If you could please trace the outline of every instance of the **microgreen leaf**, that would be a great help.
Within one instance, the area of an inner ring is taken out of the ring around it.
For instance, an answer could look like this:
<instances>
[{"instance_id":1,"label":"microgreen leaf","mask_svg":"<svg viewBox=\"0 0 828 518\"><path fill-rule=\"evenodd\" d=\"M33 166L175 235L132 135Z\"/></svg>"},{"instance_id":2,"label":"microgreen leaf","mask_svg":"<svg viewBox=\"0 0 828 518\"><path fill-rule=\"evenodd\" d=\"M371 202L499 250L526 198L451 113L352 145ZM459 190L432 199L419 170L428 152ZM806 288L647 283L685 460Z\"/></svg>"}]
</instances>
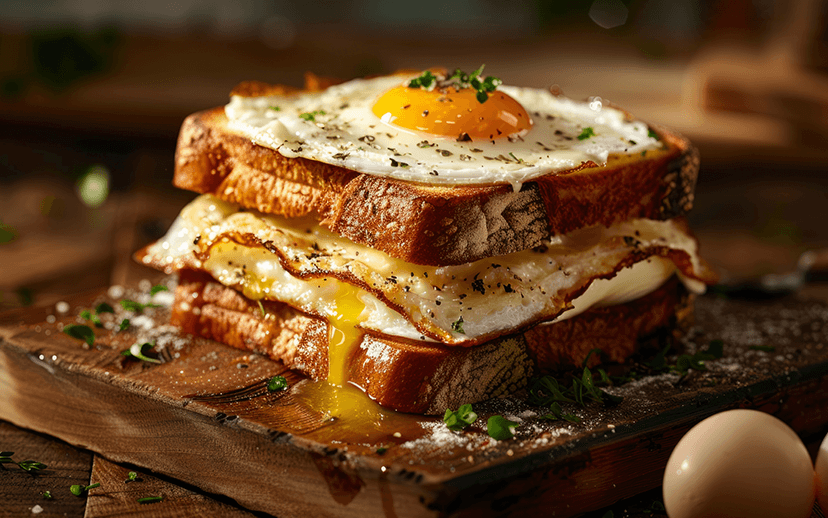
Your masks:
<instances>
[{"instance_id":1,"label":"microgreen leaf","mask_svg":"<svg viewBox=\"0 0 828 518\"><path fill-rule=\"evenodd\" d=\"M406 85L410 88L422 88L428 90L435 84L436 78L431 71L426 70L418 77L413 79Z\"/></svg>"},{"instance_id":2,"label":"microgreen leaf","mask_svg":"<svg viewBox=\"0 0 828 518\"><path fill-rule=\"evenodd\" d=\"M278 375L272 377L268 382L267 387L268 391L273 392L285 390L288 386L287 380L284 376Z\"/></svg>"},{"instance_id":3,"label":"microgreen leaf","mask_svg":"<svg viewBox=\"0 0 828 518\"><path fill-rule=\"evenodd\" d=\"M47 499L51 499L53 498L49 490L42 492L42 496Z\"/></svg>"},{"instance_id":4,"label":"microgreen leaf","mask_svg":"<svg viewBox=\"0 0 828 518\"><path fill-rule=\"evenodd\" d=\"M540 419L551 420L565 420L570 422L577 423L581 422L580 418L572 414L564 414L561 407L557 402L553 402L550 406L551 415L550 413L540 417Z\"/></svg>"},{"instance_id":5,"label":"microgreen leaf","mask_svg":"<svg viewBox=\"0 0 828 518\"><path fill-rule=\"evenodd\" d=\"M136 499L138 503L142 504L146 504L160 502L163 500L163 496L153 496L149 497L145 497Z\"/></svg>"},{"instance_id":6,"label":"microgreen leaf","mask_svg":"<svg viewBox=\"0 0 828 518\"><path fill-rule=\"evenodd\" d=\"M63 327L63 332L73 338L83 340L90 346L94 345L95 335L93 330L89 326L70 324Z\"/></svg>"},{"instance_id":7,"label":"microgreen leaf","mask_svg":"<svg viewBox=\"0 0 828 518\"><path fill-rule=\"evenodd\" d=\"M451 326L452 331L454 331L458 333L465 334L463 327L464 321L462 316L460 316L457 320L452 323Z\"/></svg>"},{"instance_id":8,"label":"microgreen leaf","mask_svg":"<svg viewBox=\"0 0 828 518\"><path fill-rule=\"evenodd\" d=\"M32 471L38 471L47 468L45 464L31 460L24 460L26 461L19 462L18 465L23 470L31 472Z\"/></svg>"},{"instance_id":9,"label":"microgreen leaf","mask_svg":"<svg viewBox=\"0 0 828 518\"><path fill-rule=\"evenodd\" d=\"M153 296L158 293L164 291L168 291L168 287L164 285L160 284L152 286L149 292L150 295Z\"/></svg>"},{"instance_id":10,"label":"microgreen leaf","mask_svg":"<svg viewBox=\"0 0 828 518\"><path fill-rule=\"evenodd\" d=\"M478 417L476 413L474 412L471 404L465 404L460 406L456 412L449 409L446 410L443 420L446 425L450 430L459 431L474 423Z\"/></svg>"},{"instance_id":11,"label":"microgreen leaf","mask_svg":"<svg viewBox=\"0 0 828 518\"><path fill-rule=\"evenodd\" d=\"M258 305L260 310L263 317L265 317L267 313L261 301L262 300L257 300Z\"/></svg>"},{"instance_id":12,"label":"microgreen leaf","mask_svg":"<svg viewBox=\"0 0 828 518\"><path fill-rule=\"evenodd\" d=\"M121 352L123 356L131 357L137 359L147 362L159 364L162 363L159 359L153 358L146 356L144 350L148 348L152 349L155 345L155 342L149 343L140 344L138 343L133 344L130 348Z\"/></svg>"},{"instance_id":13,"label":"microgreen leaf","mask_svg":"<svg viewBox=\"0 0 828 518\"><path fill-rule=\"evenodd\" d=\"M577 137L578 140L584 140L593 136L595 136L595 133L592 127L585 127Z\"/></svg>"},{"instance_id":14,"label":"microgreen leaf","mask_svg":"<svg viewBox=\"0 0 828 518\"><path fill-rule=\"evenodd\" d=\"M121 322L119 326L119 331L123 331L129 328L130 326L130 320L126 318L124 318Z\"/></svg>"},{"instance_id":15,"label":"microgreen leaf","mask_svg":"<svg viewBox=\"0 0 828 518\"><path fill-rule=\"evenodd\" d=\"M125 479L125 483L134 482L139 480L137 472L131 471L128 473L128 477L126 481Z\"/></svg>"},{"instance_id":16,"label":"microgreen leaf","mask_svg":"<svg viewBox=\"0 0 828 518\"><path fill-rule=\"evenodd\" d=\"M654 131L652 129L648 128L648 136L653 139L658 140L660 140L660 136Z\"/></svg>"},{"instance_id":17,"label":"microgreen leaf","mask_svg":"<svg viewBox=\"0 0 828 518\"><path fill-rule=\"evenodd\" d=\"M497 440L505 440L513 438L515 434L515 430L519 425L519 423L511 421L499 415L495 415L488 419L487 426L488 435Z\"/></svg>"},{"instance_id":18,"label":"microgreen leaf","mask_svg":"<svg viewBox=\"0 0 828 518\"><path fill-rule=\"evenodd\" d=\"M96 314L109 313L114 313L114 308L109 304L105 302L102 302L96 306L95 310Z\"/></svg>"},{"instance_id":19,"label":"microgreen leaf","mask_svg":"<svg viewBox=\"0 0 828 518\"><path fill-rule=\"evenodd\" d=\"M300 114L299 117L306 121L315 122L315 117L318 115L325 115L326 113L325 111L321 110L315 110L313 111Z\"/></svg>"}]
</instances>

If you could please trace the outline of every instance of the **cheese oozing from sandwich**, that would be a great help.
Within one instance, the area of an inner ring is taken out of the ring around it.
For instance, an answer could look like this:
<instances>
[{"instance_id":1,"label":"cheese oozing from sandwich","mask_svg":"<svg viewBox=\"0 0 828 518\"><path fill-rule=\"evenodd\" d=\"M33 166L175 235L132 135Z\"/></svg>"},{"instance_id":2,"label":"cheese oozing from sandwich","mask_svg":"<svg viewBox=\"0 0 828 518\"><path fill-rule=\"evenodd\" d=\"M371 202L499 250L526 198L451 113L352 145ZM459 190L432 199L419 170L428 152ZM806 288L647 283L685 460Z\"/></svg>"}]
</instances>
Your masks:
<instances>
[{"instance_id":1,"label":"cheese oozing from sandwich","mask_svg":"<svg viewBox=\"0 0 828 518\"><path fill-rule=\"evenodd\" d=\"M164 238L145 249L144 263L172 272L184 268L205 271L222 284L241 290L249 299L281 301L303 312L327 319L332 324L346 320L365 330L401 338L435 340L448 345L471 346L539 323L567 319L595 305L620 304L646 295L677 272L691 291L702 292L709 274L697 254L697 244L681 220L658 221L642 219L620 223L608 228L594 226L550 239L543 247L458 265L440 267L413 265L331 233L310 220L292 220L247 210L204 194L185 207Z\"/></svg>"},{"instance_id":2,"label":"cheese oozing from sandwich","mask_svg":"<svg viewBox=\"0 0 828 518\"><path fill-rule=\"evenodd\" d=\"M287 157L301 157L342 167L362 173L424 183L453 185L509 183L517 189L523 183L534 178L587 165L604 165L610 157L649 155L664 148L645 123L631 119L622 111L606 106L598 98L588 102L576 102L540 89L501 86L482 97L472 88L455 86L449 81L431 88L411 87L412 75L394 75L369 79L358 79L319 91L275 96L246 97L235 95L225 109L230 127L258 144L275 150Z\"/></svg>"}]
</instances>

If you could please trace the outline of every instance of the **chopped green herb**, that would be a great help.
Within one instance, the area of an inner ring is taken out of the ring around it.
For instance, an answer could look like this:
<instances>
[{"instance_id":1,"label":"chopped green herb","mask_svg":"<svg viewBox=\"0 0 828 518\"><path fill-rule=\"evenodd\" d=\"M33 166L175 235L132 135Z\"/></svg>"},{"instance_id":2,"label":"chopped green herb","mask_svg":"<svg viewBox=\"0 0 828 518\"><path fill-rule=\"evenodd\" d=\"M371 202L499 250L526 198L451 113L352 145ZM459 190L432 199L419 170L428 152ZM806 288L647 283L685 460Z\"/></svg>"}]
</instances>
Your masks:
<instances>
[{"instance_id":1,"label":"chopped green herb","mask_svg":"<svg viewBox=\"0 0 828 518\"><path fill-rule=\"evenodd\" d=\"M128 473L128 477L126 481L125 479L125 483L134 482L139 480L137 472L131 471Z\"/></svg>"},{"instance_id":2,"label":"chopped green herb","mask_svg":"<svg viewBox=\"0 0 828 518\"><path fill-rule=\"evenodd\" d=\"M267 313L261 301L262 300L257 300L258 305L260 310L263 317L265 317Z\"/></svg>"},{"instance_id":3,"label":"chopped green herb","mask_svg":"<svg viewBox=\"0 0 828 518\"><path fill-rule=\"evenodd\" d=\"M385 453L388 449L388 447L382 446L375 449L376 453L381 455Z\"/></svg>"},{"instance_id":4,"label":"chopped green herb","mask_svg":"<svg viewBox=\"0 0 828 518\"><path fill-rule=\"evenodd\" d=\"M570 422L577 423L581 422L580 418L572 414L564 414L561 407L557 402L553 402L550 406L551 414L547 414L540 417L540 419L549 420L565 420Z\"/></svg>"},{"instance_id":5,"label":"chopped green herb","mask_svg":"<svg viewBox=\"0 0 828 518\"><path fill-rule=\"evenodd\" d=\"M505 440L513 438L515 434L515 430L519 425L519 423L511 421L499 415L495 415L488 419L487 426L488 435L497 440Z\"/></svg>"},{"instance_id":6,"label":"chopped green herb","mask_svg":"<svg viewBox=\"0 0 828 518\"><path fill-rule=\"evenodd\" d=\"M45 464L31 460L26 460L21 462L17 463L19 467L25 471L31 472L32 471L37 471L42 470L48 468Z\"/></svg>"},{"instance_id":7,"label":"chopped green herb","mask_svg":"<svg viewBox=\"0 0 828 518\"><path fill-rule=\"evenodd\" d=\"M123 309L136 313L140 313L146 308L160 307L156 304L150 303L144 304L134 301L126 299L120 301L120 305L121 305Z\"/></svg>"},{"instance_id":8,"label":"chopped green herb","mask_svg":"<svg viewBox=\"0 0 828 518\"><path fill-rule=\"evenodd\" d=\"M509 152L510 157L514 160L520 163L524 162L523 161L523 159L518 158L511 152Z\"/></svg>"},{"instance_id":9,"label":"chopped green herb","mask_svg":"<svg viewBox=\"0 0 828 518\"><path fill-rule=\"evenodd\" d=\"M83 319L92 321L93 324L97 327L104 327L100 319L97 315L93 314L88 310L82 310L79 315Z\"/></svg>"},{"instance_id":10,"label":"chopped green herb","mask_svg":"<svg viewBox=\"0 0 828 518\"><path fill-rule=\"evenodd\" d=\"M94 345L95 335L93 330L89 326L70 324L63 327L63 332L73 338L83 340L90 346Z\"/></svg>"},{"instance_id":11,"label":"chopped green herb","mask_svg":"<svg viewBox=\"0 0 828 518\"><path fill-rule=\"evenodd\" d=\"M53 498L49 490L42 492L42 496L47 499L51 499Z\"/></svg>"},{"instance_id":12,"label":"chopped green herb","mask_svg":"<svg viewBox=\"0 0 828 518\"><path fill-rule=\"evenodd\" d=\"M168 291L168 287L164 285L160 284L152 286L152 287L148 293L152 296L160 292L164 291Z\"/></svg>"},{"instance_id":13,"label":"chopped green herb","mask_svg":"<svg viewBox=\"0 0 828 518\"><path fill-rule=\"evenodd\" d=\"M130 320L126 318L124 318L121 322L119 326L119 331L124 331L130 327Z\"/></svg>"},{"instance_id":14,"label":"chopped green herb","mask_svg":"<svg viewBox=\"0 0 828 518\"><path fill-rule=\"evenodd\" d=\"M95 483L87 486L77 485L70 485L70 492L74 495L79 497L84 495L91 489L98 487L102 484L99 483Z\"/></svg>"},{"instance_id":15,"label":"chopped green herb","mask_svg":"<svg viewBox=\"0 0 828 518\"><path fill-rule=\"evenodd\" d=\"M103 303L98 304L95 309L96 314L109 313L114 313L114 308L109 304L105 302L101 302Z\"/></svg>"},{"instance_id":16,"label":"chopped green herb","mask_svg":"<svg viewBox=\"0 0 828 518\"><path fill-rule=\"evenodd\" d=\"M465 334L463 327L464 321L462 316L460 316L457 320L452 323L451 326L452 331L454 331L458 333Z\"/></svg>"},{"instance_id":17,"label":"chopped green herb","mask_svg":"<svg viewBox=\"0 0 828 518\"><path fill-rule=\"evenodd\" d=\"M141 360L146 362L159 364L162 363L159 359L148 357L145 353L145 349L149 348L150 349L155 346L155 342L149 343L142 343L144 344L135 343L130 348L121 352L121 355Z\"/></svg>"},{"instance_id":18,"label":"chopped green herb","mask_svg":"<svg viewBox=\"0 0 828 518\"><path fill-rule=\"evenodd\" d=\"M299 115L299 117L306 121L315 122L315 117L318 115L325 115L326 113L325 111L321 110L315 110L315 111L303 113Z\"/></svg>"},{"instance_id":19,"label":"chopped green herb","mask_svg":"<svg viewBox=\"0 0 828 518\"><path fill-rule=\"evenodd\" d=\"M653 139L658 140L660 140L660 136L654 131L652 129L648 128L648 136Z\"/></svg>"},{"instance_id":20,"label":"chopped green herb","mask_svg":"<svg viewBox=\"0 0 828 518\"><path fill-rule=\"evenodd\" d=\"M288 386L287 380L284 376L278 375L272 377L268 382L267 387L268 391L273 392L285 390Z\"/></svg>"},{"instance_id":21,"label":"chopped green herb","mask_svg":"<svg viewBox=\"0 0 828 518\"><path fill-rule=\"evenodd\" d=\"M151 497L147 497L139 498L138 497L137 502L141 504L146 504L160 502L163 500L163 496L153 496Z\"/></svg>"},{"instance_id":22,"label":"chopped green herb","mask_svg":"<svg viewBox=\"0 0 828 518\"><path fill-rule=\"evenodd\" d=\"M446 410L443 420L446 425L450 430L459 431L474 423L478 417L476 413L474 412L471 404L463 404L456 412L449 409Z\"/></svg>"},{"instance_id":23,"label":"chopped green herb","mask_svg":"<svg viewBox=\"0 0 828 518\"><path fill-rule=\"evenodd\" d=\"M750 350L753 350L767 352L775 352L776 348L773 346L758 345L754 345L749 347Z\"/></svg>"},{"instance_id":24,"label":"chopped green herb","mask_svg":"<svg viewBox=\"0 0 828 518\"><path fill-rule=\"evenodd\" d=\"M421 88L429 90L434 86L437 78L433 74L431 71L426 70L418 77L413 79L406 85L410 88Z\"/></svg>"},{"instance_id":25,"label":"chopped green herb","mask_svg":"<svg viewBox=\"0 0 828 518\"><path fill-rule=\"evenodd\" d=\"M577 137L578 140L584 140L593 136L595 136L595 133L592 127L585 127Z\"/></svg>"},{"instance_id":26,"label":"chopped green herb","mask_svg":"<svg viewBox=\"0 0 828 518\"><path fill-rule=\"evenodd\" d=\"M278 106L272 106L268 108L275 111L279 111L282 109Z\"/></svg>"},{"instance_id":27,"label":"chopped green herb","mask_svg":"<svg viewBox=\"0 0 828 518\"><path fill-rule=\"evenodd\" d=\"M14 455L14 452L7 451L3 451L1 452L0 453L0 457L10 457Z\"/></svg>"}]
</instances>

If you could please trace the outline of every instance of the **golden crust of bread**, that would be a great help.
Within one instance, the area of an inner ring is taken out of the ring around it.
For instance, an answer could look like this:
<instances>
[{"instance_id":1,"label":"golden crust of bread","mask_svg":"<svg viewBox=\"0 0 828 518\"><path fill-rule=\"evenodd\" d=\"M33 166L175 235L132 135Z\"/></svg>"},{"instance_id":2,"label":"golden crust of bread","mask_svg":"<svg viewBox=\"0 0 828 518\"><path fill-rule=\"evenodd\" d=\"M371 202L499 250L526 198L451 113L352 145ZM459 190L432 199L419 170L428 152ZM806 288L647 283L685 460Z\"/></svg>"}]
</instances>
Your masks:
<instances>
[{"instance_id":1,"label":"golden crust of bread","mask_svg":"<svg viewBox=\"0 0 828 518\"><path fill-rule=\"evenodd\" d=\"M533 373L554 370L566 365L580 364L593 348L599 347L610 360L621 362L636 352L641 341L661 330L680 330L686 325L691 314L692 300L674 277L654 293L627 304L589 310L574 318L555 324L538 326L524 333L501 338L476 347L465 348L366 334L348 362L347 379L364 389L368 395L382 405L399 411L441 415L446 409L520 391ZM283 304L263 301L261 306L232 289L219 284L206 274L182 271L170 321L185 332L265 355L317 380L327 377L328 324L322 319L304 314Z\"/></svg>"},{"instance_id":2,"label":"golden crust of bread","mask_svg":"<svg viewBox=\"0 0 828 518\"><path fill-rule=\"evenodd\" d=\"M651 157L611 157L606 167L583 165L576 169L548 175L524 184L518 193L509 185L461 186L430 185L373 176L302 158L286 158L275 151L255 144L246 137L230 129L222 107L189 115L181 128L176 155L174 185L200 193L211 193L222 199L264 212L292 217L315 215L323 226L350 239L415 264L439 265L458 264L538 246L545 238L590 225L608 225L631 218L670 219L691 209L698 168L698 153L686 139L663 128L656 128L667 151L649 153ZM260 83L245 83L236 89L246 95L260 95L282 88Z\"/></svg>"}]
</instances>

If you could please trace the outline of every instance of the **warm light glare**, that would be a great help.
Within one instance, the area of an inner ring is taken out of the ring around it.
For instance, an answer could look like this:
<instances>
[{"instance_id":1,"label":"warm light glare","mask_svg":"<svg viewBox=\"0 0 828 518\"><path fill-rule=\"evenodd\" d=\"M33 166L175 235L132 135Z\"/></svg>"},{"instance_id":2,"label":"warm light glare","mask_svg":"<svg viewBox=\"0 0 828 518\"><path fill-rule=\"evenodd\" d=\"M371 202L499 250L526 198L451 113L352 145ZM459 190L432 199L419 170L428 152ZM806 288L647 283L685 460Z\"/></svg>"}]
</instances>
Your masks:
<instances>
[{"instance_id":1,"label":"warm light glare","mask_svg":"<svg viewBox=\"0 0 828 518\"><path fill-rule=\"evenodd\" d=\"M78 195L81 201L89 207L96 208L102 205L107 198L109 193L109 182L110 178L109 173L103 166L97 165L90 168L78 181L76 186Z\"/></svg>"}]
</instances>

